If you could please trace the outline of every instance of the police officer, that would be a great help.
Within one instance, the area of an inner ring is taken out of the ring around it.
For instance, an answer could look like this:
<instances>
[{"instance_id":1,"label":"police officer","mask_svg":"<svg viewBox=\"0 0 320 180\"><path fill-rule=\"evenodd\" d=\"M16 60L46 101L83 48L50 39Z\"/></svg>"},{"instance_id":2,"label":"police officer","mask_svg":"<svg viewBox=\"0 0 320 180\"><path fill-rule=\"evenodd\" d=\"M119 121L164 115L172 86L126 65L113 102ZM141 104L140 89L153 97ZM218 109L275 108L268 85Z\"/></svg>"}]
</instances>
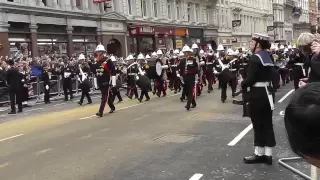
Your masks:
<instances>
[{"instance_id":1,"label":"police officer","mask_svg":"<svg viewBox=\"0 0 320 180\"><path fill-rule=\"evenodd\" d=\"M102 117L104 111L105 105L107 102L110 108L111 109L109 113L113 113L115 111L115 107L113 103L113 98L114 100L112 93L110 93L110 89L111 87L116 85L115 67L114 66L111 60L106 57L105 56L106 51L104 46L101 44L99 44L96 49L95 51L97 55L97 63L98 69L96 70L97 82L102 95L100 107L98 113L96 113L97 116Z\"/></svg>"},{"instance_id":2,"label":"police officer","mask_svg":"<svg viewBox=\"0 0 320 180\"><path fill-rule=\"evenodd\" d=\"M196 62L196 58L193 56L191 56L191 53L193 53L193 51L189 46L185 45L182 50L182 51L184 54L184 61L181 61L178 68L181 71L179 72L184 72L183 76L184 86L185 92L187 96L187 103L185 107L189 112L190 108L195 108L196 106L196 100L195 102L196 95L194 91L195 91L196 87L196 79L198 79L198 63Z\"/></svg>"},{"instance_id":3,"label":"police officer","mask_svg":"<svg viewBox=\"0 0 320 180\"><path fill-rule=\"evenodd\" d=\"M269 38L267 35L257 34L253 34L253 37L249 45L251 50L253 54L249 62L248 70L247 74L247 78L241 83L242 89L250 88L250 90L247 97L245 97L249 103L250 115L253 127L254 133L254 142L255 150L253 155L244 158L244 163L250 164L261 163L272 165L272 149L276 144L272 121L272 114L274 107L272 87L269 86L272 84L273 77L272 73L274 65L271 59L269 53L265 50L270 48Z\"/></svg>"}]
</instances>

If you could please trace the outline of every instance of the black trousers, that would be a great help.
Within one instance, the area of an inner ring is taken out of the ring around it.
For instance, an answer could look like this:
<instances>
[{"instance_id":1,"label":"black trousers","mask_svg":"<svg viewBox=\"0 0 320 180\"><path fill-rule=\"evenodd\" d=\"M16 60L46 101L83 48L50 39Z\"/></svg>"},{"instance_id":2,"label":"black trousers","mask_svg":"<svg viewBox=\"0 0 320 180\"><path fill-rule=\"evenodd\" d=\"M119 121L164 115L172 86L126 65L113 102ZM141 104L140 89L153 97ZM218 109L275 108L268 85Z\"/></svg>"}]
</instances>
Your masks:
<instances>
[{"instance_id":1,"label":"black trousers","mask_svg":"<svg viewBox=\"0 0 320 180\"><path fill-rule=\"evenodd\" d=\"M11 111L14 112L16 112L16 106L15 106L17 103L19 111L22 111L22 97L21 92L16 90L17 91L9 91L9 95L11 107Z\"/></svg>"},{"instance_id":2,"label":"black trousers","mask_svg":"<svg viewBox=\"0 0 320 180\"><path fill-rule=\"evenodd\" d=\"M44 99L45 103L46 103L50 102L50 86L49 84L44 84ZM48 89L46 89L46 85L48 85L49 87Z\"/></svg>"},{"instance_id":3,"label":"black trousers","mask_svg":"<svg viewBox=\"0 0 320 180\"><path fill-rule=\"evenodd\" d=\"M213 77L214 79L213 72L211 71L207 71L206 74L206 78L208 82L208 91L212 91L213 89Z\"/></svg>"},{"instance_id":4,"label":"black trousers","mask_svg":"<svg viewBox=\"0 0 320 180\"><path fill-rule=\"evenodd\" d=\"M287 68L280 68L278 72L279 72L279 73L281 77L283 87L287 82L289 71Z\"/></svg>"},{"instance_id":5,"label":"black trousers","mask_svg":"<svg viewBox=\"0 0 320 180\"><path fill-rule=\"evenodd\" d=\"M148 92L148 89L143 89L141 90L140 99L142 100L145 95L146 99L150 99Z\"/></svg>"},{"instance_id":6,"label":"black trousers","mask_svg":"<svg viewBox=\"0 0 320 180\"><path fill-rule=\"evenodd\" d=\"M100 88L102 96L99 111L100 114L103 114L105 108L105 104L108 103L108 104L110 108L110 109L115 110L115 107L113 103L114 98L112 93L109 92L109 87L102 87L104 88Z\"/></svg>"},{"instance_id":7,"label":"black trousers","mask_svg":"<svg viewBox=\"0 0 320 180\"><path fill-rule=\"evenodd\" d=\"M293 74L294 88L297 90L299 87L299 83L300 79L304 77L302 68L298 66L299 67L295 67L293 70Z\"/></svg>"},{"instance_id":8,"label":"black trousers","mask_svg":"<svg viewBox=\"0 0 320 180\"><path fill-rule=\"evenodd\" d=\"M221 82L221 100L226 100L227 98L227 87L229 83L230 85L232 90L232 94L233 98L236 91L237 85L237 80L238 79L234 78L232 79L228 82Z\"/></svg>"},{"instance_id":9,"label":"black trousers","mask_svg":"<svg viewBox=\"0 0 320 180\"><path fill-rule=\"evenodd\" d=\"M266 95L266 97L265 98L261 98L254 100L250 100L249 103L249 109L250 113L251 121L253 125L254 137L254 146L265 147L274 147L276 144L274 132L273 128L272 115L272 110L271 110L269 102Z\"/></svg>"},{"instance_id":10,"label":"black trousers","mask_svg":"<svg viewBox=\"0 0 320 180\"><path fill-rule=\"evenodd\" d=\"M69 79L64 79L63 82L63 88L65 99L66 100L68 100L68 92L70 95L70 99L73 99L72 84L72 80L68 78Z\"/></svg>"},{"instance_id":11,"label":"black trousers","mask_svg":"<svg viewBox=\"0 0 320 180\"><path fill-rule=\"evenodd\" d=\"M88 91L82 91L81 98L80 99L80 103L83 103L84 97L86 96L88 102L91 103L92 101L92 100Z\"/></svg>"},{"instance_id":12,"label":"black trousers","mask_svg":"<svg viewBox=\"0 0 320 180\"><path fill-rule=\"evenodd\" d=\"M117 97L119 101L122 101L123 100L121 96L120 92L118 88L114 88L112 89L113 97L113 101L114 101L116 97Z\"/></svg>"},{"instance_id":13,"label":"black trousers","mask_svg":"<svg viewBox=\"0 0 320 180\"><path fill-rule=\"evenodd\" d=\"M194 91L196 87L195 86L195 76L189 75L186 77L185 78L185 85L184 89L187 96L187 106L189 109L191 104L196 105L195 96L195 95Z\"/></svg>"}]
</instances>

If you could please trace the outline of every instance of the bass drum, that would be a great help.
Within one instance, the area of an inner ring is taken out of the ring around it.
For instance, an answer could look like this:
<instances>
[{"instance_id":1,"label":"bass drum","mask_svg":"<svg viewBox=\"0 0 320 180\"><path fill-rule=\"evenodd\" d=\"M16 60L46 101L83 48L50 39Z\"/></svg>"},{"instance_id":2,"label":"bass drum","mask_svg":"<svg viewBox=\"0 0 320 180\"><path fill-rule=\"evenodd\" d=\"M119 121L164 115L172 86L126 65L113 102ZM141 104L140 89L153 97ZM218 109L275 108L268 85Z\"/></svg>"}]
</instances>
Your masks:
<instances>
[{"instance_id":1,"label":"bass drum","mask_svg":"<svg viewBox=\"0 0 320 180\"><path fill-rule=\"evenodd\" d=\"M146 73L147 73L147 76L151 79L156 79L160 77L157 73L156 69L156 65L158 61L159 61L161 60L156 58L152 58L148 60L147 59L147 64L149 67Z\"/></svg>"},{"instance_id":2,"label":"bass drum","mask_svg":"<svg viewBox=\"0 0 320 180\"><path fill-rule=\"evenodd\" d=\"M148 77L144 75L140 75L136 83L137 86L142 89L148 91L148 90L150 86L151 82L150 78L148 78Z\"/></svg>"}]
</instances>

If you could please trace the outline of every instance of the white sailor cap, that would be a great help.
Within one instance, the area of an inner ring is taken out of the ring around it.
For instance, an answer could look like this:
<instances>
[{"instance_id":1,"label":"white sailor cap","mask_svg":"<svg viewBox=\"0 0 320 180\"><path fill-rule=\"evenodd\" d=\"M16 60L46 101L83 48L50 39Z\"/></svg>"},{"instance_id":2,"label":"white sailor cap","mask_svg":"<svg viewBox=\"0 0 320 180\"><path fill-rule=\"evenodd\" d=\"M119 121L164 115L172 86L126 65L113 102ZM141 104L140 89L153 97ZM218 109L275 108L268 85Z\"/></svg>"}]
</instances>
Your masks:
<instances>
[{"instance_id":1,"label":"white sailor cap","mask_svg":"<svg viewBox=\"0 0 320 180\"><path fill-rule=\"evenodd\" d=\"M255 33L253 35L252 33L252 38L257 40L260 39L258 40L263 40L267 41L271 38L269 36L265 34Z\"/></svg>"}]
</instances>

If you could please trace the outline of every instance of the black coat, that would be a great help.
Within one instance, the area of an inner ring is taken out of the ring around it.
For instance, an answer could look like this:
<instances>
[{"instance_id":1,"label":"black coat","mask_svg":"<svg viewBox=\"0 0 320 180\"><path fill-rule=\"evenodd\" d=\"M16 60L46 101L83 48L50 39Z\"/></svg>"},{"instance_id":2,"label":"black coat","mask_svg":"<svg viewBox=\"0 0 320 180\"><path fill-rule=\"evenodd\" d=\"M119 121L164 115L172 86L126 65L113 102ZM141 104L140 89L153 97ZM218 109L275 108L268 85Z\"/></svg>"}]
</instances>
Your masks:
<instances>
[{"instance_id":1,"label":"black coat","mask_svg":"<svg viewBox=\"0 0 320 180\"><path fill-rule=\"evenodd\" d=\"M6 78L9 87L9 91L13 91L16 92L20 90L21 90L21 89L23 85L21 80L21 75L17 68L10 68L7 72L7 80Z\"/></svg>"}]
</instances>

